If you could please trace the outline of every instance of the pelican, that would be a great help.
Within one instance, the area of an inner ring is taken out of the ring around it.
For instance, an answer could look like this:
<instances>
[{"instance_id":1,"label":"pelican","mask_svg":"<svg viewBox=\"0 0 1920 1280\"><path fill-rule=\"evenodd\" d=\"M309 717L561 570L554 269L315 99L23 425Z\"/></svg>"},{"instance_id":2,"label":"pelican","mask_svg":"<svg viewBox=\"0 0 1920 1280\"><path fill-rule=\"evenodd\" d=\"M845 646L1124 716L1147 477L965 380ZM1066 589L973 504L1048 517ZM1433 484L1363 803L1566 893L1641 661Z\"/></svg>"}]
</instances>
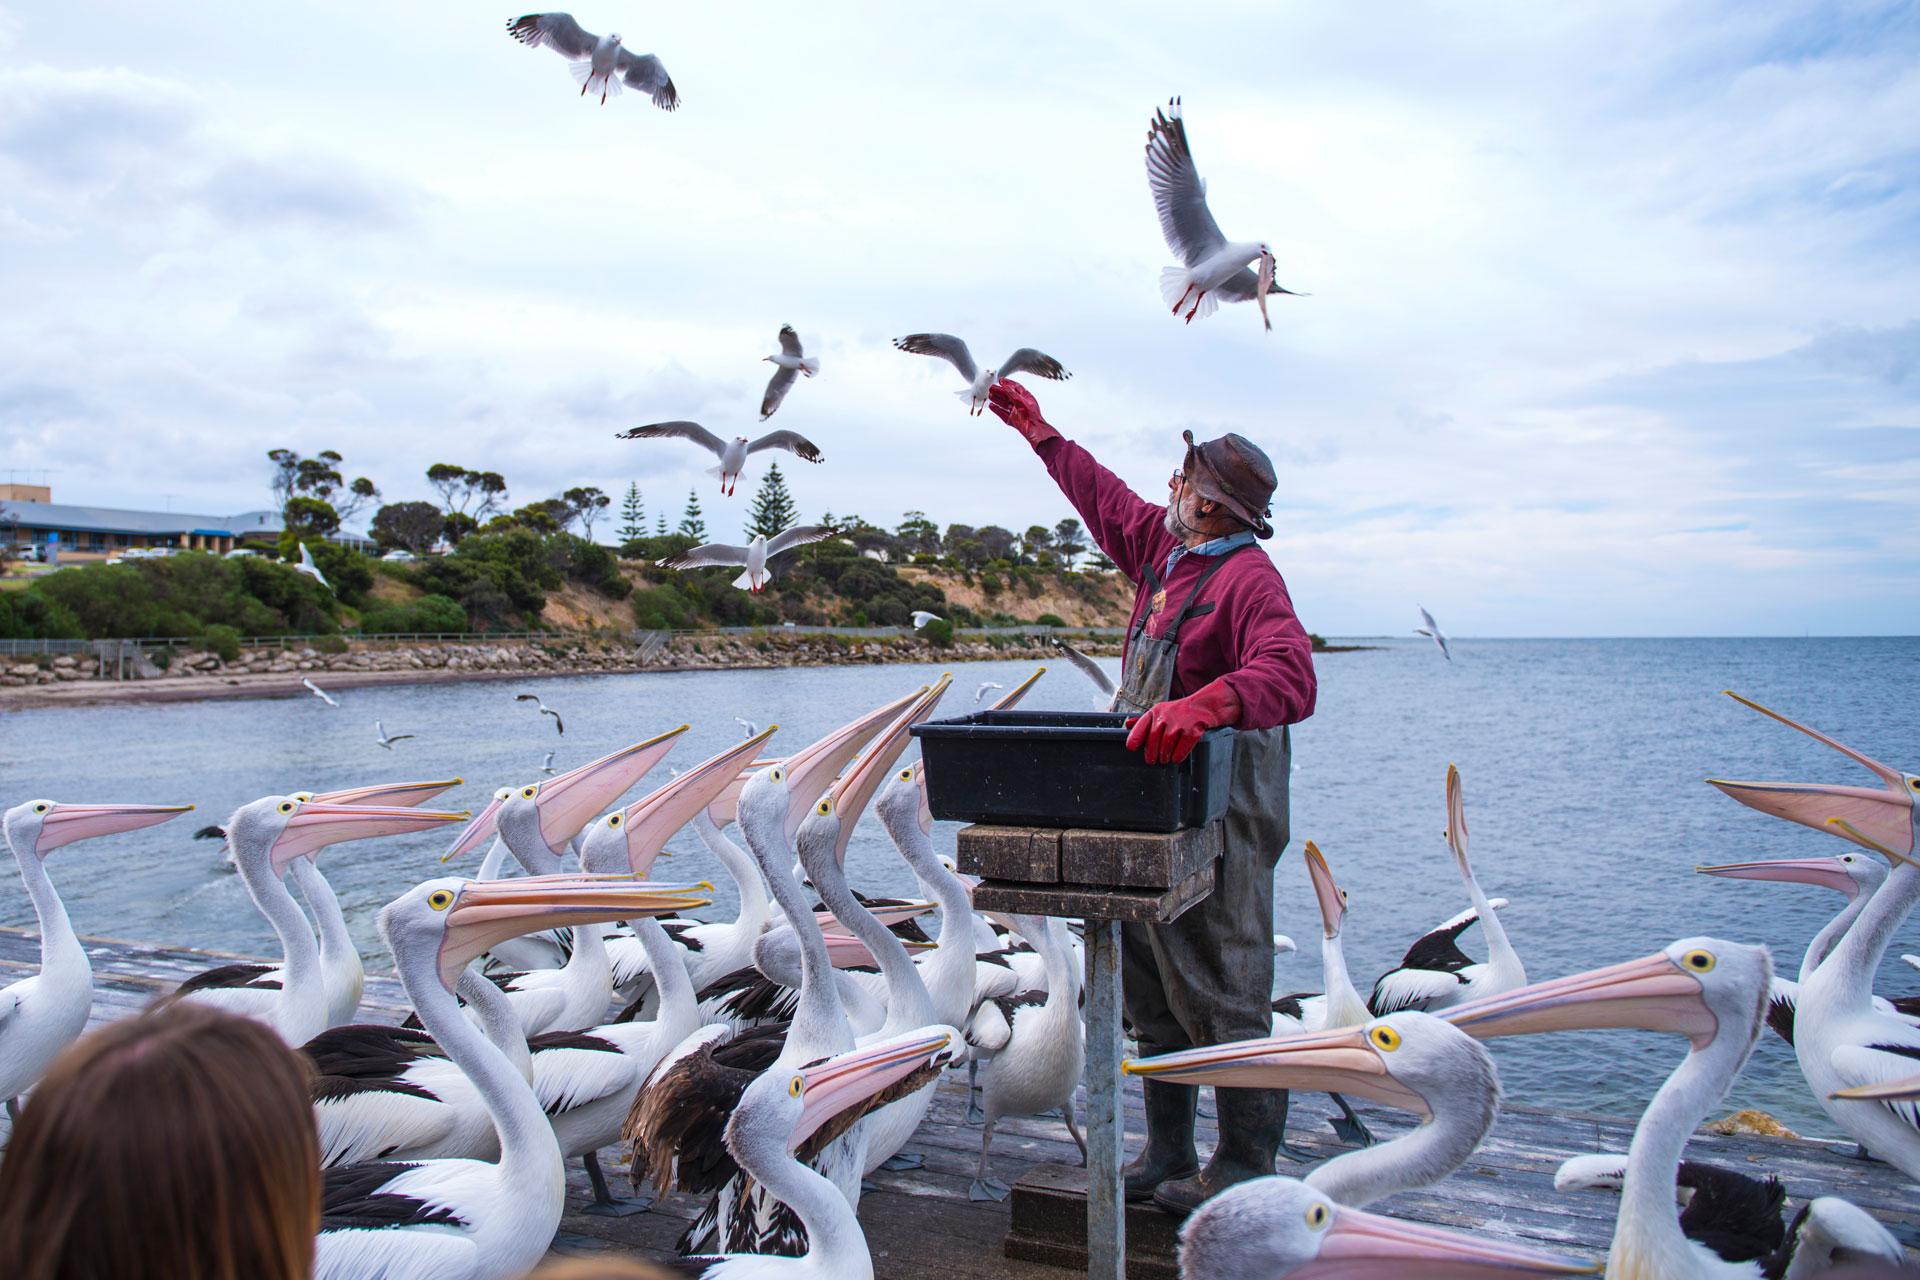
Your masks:
<instances>
[{"instance_id":1,"label":"pelican","mask_svg":"<svg viewBox=\"0 0 1920 1280\"><path fill-rule=\"evenodd\" d=\"M832 1277L836 1280L872 1280L874 1273L864 1231L838 1187L804 1161L850 1122L888 1096L927 1087L954 1052L959 1036L950 1027L930 1025L879 1040L787 1073L768 1070L747 1087L725 1130L726 1146L738 1164L797 1216L809 1245L800 1258L735 1254L700 1273L708 1280L784 1280L789 1277Z\"/></svg>"},{"instance_id":2,"label":"pelican","mask_svg":"<svg viewBox=\"0 0 1920 1280\"><path fill-rule=\"evenodd\" d=\"M315 562L307 544L302 541L299 545L299 561L294 567L295 571L311 578L324 588L332 590L330 584Z\"/></svg>"},{"instance_id":3,"label":"pelican","mask_svg":"<svg viewBox=\"0 0 1920 1280\"><path fill-rule=\"evenodd\" d=\"M560 874L571 869L562 851L594 817L648 773L674 746L689 726L684 725L621 749L555 777L516 788L502 788L456 840L442 860L451 862L497 832L524 869L532 875ZM575 1031L601 1023L613 991L603 929L597 925L574 932L571 952L562 968L493 975L518 1009L527 1035L548 1031Z\"/></svg>"},{"instance_id":4,"label":"pelican","mask_svg":"<svg viewBox=\"0 0 1920 1280\"><path fill-rule=\"evenodd\" d=\"M536 704L537 709L540 714L552 717L558 735L564 736L564 723L559 713L546 705L538 694L519 694L513 696L516 702L532 702Z\"/></svg>"},{"instance_id":5,"label":"pelican","mask_svg":"<svg viewBox=\"0 0 1920 1280\"><path fill-rule=\"evenodd\" d=\"M331 803L301 795L266 796L236 810L226 823L228 849L250 897L278 936L283 956L278 987L222 986L194 988L189 984L177 997L259 1020L274 1028L291 1048L300 1046L327 1026L330 1013L327 986L314 933L283 880L290 864L311 858L319 849L335 843L422 831L467 818L468 814L394 806Z\"/></svg>"},{"instance_id":6,"label":"pelican","mask_svg":"<svg viewBox=\"0 0 1920 1280\"><path fill-rule=\"evenodd\" d=\"M286 867L314 919L319 939L319 962L325 995L327 1027L352 1024L364 988L364 967L335 892L317 865L318 847L309 855L292 859ZM383 805L414 808L464 781L455 778L445 780L372 785L317 794L295 793L297 799L335 805ZM178 985L175 995L215 989L278 989L284 986L284 965L240 962L206 970ZM226 830L213 826L195 834L226 839Z\"/></svg>"},{"instance_id":7,"label":"pelican","mask_svg":"<svg viewBox=\"0 0 1920 1280\"><path fill-rule=\"evenodd\" d=\"M581 97L598 91L601 104L622 92L622 84L647 94L655 106L670 113L680 105L677 91L659 58L651 54L637 55L625 49L617 32L601 37L583 29L569 13L559 12L525 15L508 23L507 31L513 38L531 48L548 47L569 60L570 71L581 85Z\"/></svg>"},{"instance_id":8,"label":"pelican","mask_svg":"<svg viewBox=\"0 0 1920 1280\"><path fill-rule=\"evenodd\" d=\"M730 585L757 595L772 577L767 565L772 557L797 547L834 537L839 531L831 526L792 526L769 539L765 534L756 534L745 547L717 543L705 544L657 561L657 566L678 570L704 567L741 566L743 571Z\"/></svg>"},{"instance_id":9,"label":"pelican","mask_svg":"<svg viewBox=\"0 0 1920 1280\"><path fill-rule=\"evenodd\" d=\"M1411 1224L1342 1205L1303 1182L1287 1177L1262 1177L1232 1186L1200 1206L1181 1228L1179 1256L1181 1280L1250 1277L1277 1280L1282 1277L1444 1277L1448 1280L1506 1280L1599 1274L1599 1266L1470 1234Z\"/></svg>"},{"instance_id":10,"label":"pelican","mask_svg":"<svg viewBox=\"0 0 1920 1280\"><path fill-rule=\"evenodd\" d=\"M1815 1098L1833 1121L1866 1150L1920 1180L1920 1127L1910 1109L1858 1107L1835 1102L1833 1095L1845 1089L1881 1083L1910 1074L1920 1053L1920 1025L1874 1008L1870 985L1897 929L1920 900L1920 861L1916 861L1916 831L1920 831L1920 776L1905 774L1747 699L1732 697L1846 755L1879 778L1880 787L1709 780L1718 789L1751 808L1842 837L1883 855L1894 868L1826 958L1802 984L1794 1023L1796 1057Z\"/></svg>"},{"instance_id":11,"label":"pelican","mask_svg":"<svg viewBox=\"0 0 1920 1280\"><path fill-rule=\"evenodd\" d=\"M330 707L338 708L340 704L331 696L307 678L303 678L301 684L314 696Z\"/></svg>"},{"instance_id":12,"label":"pelican","mask_svg":"<svg viewBox=\"0 0 1920 1280\"><path fill-rule=\"evenodd\" d=\"M991 386L1015 373L1026 373L1052 380L1068 380L1072 375L1056 359L1030 346L1017 349L998 367L977 365L966 343L954 335L943 333L917 333L895 339L892 344L903 352L936 357L950 362L968 385L954 394L968 404L970 416L978 416L984 411Z\"/></svg>"},{"instance_id":13,"label":"pelican","mask_svg":"<svg viewBox=\"0 0 1920 1280\"><path fill-rule=\"evenodd\" d=\"M1052 638L1050 642L1064 657L1094 685L1095 691L1094 705L1098 711L1111 711L1116 691L1114 680L1093 659L1075 647L1057 638Z\"/></svg>"},{"instance_id":14,"label":"pelican","mask_svg":"<svg viewBox=\"0 0 1920 1280\"><path fill-rule=\"evenodd\" d=\"M1378 978L1368 1004L1376 1015L1409 1007L1431 1012L1470 999L1524 986L1527 981L1524 966L1515 952L1494 909L1481 888L1468 861L1468 836L1459 770L1450 763L1446 780L1447 822L1446 839L1488 942L1488 961L1475 964L1449 940L1443 947L1430 950L1417 943L1398 967Z\"/></svg>"},{"instance_id":15,"label":"pelican","mask_svg":"<svg viewBox=\"0 0 1920 1280\"><path fill-rule=\"evenodd\" d=\"M1011 1192L1007 1184L991 1175L989 1154L997 1121L1007 1115L1037 1115L1060 1107L1070 1134L1086 1160L1086 1143L1075 1122L1073 1096L1083 1073L1085 1054L1084 1029L1078 1009L1080 990L1071 963L1065 921L1024 915L1011 918L1017 929L1042 956L1047 970L1045 996L985 1002L967 1029L968 1044L983 1060L981 1089L984 1118L980 1157L968 1197L974 1200L1003 1200Z\"/></svg>"},{"instance_id":16,"label":"pelican","mask_svg":"<svg viewBox=\"0 0 1920 1280\"><path fill-rule=\"evenodd\" d=\"M156 825L193 809L192 805L168 806L61 803L37 798L7 810L0 824L35 912L40 934L40 971L0 989L0 1095L11 1114L18 1096L34 1085L59 1053L84 1030L91 1009L93 989L91 963L44 865L47 856L62 846Z\"/></svg>"},{"instance_id":17,"label":"pelican","mask_svg":"<svg viewBox=\"0 0 1920 1280\"><path fill-rule=\"evenodd\" d=\"M824 460L819 448L799 433L784 429L771 431L753 441L741 435L725 442L698 423L689 421L668 421L639 426L617 434L616 438L627 439L677 438L691 441L715 455L719 462L705 473L718 478L722 495L732 495L747 459L752 454L769 450L785 450L810 463L819 464ZM792 376L784 369L775 375L775 384L784 373ZM763 419L773 411L763 407Z\"/></svg>"},{"instance_id":18,"label":"pelican","mask_svg":"<svg viewBox=\"0 0 1920 1280\"><path fill-rule=\"evenodd\" d=\"M1422 606L1418 606L1424 625L1414 629L1414 634L1422 635L1432 639L1447 661L1451 661L1450 645L1448 639L1430 613Z\"/></svg>"},{"instance_id":19,"label":"pelican","mask_svg":"<svg viewBox=\"0 0 1920 1280\"><path fill-rule=\"evenodd\" d=\"M375 724L377 737L376 741L378 745L391 752L393 743L414 738L416 735L409 733L390 735L385 731L381 720L376 719Z\"/></svg>"},{"instance_id":20,"label":"pelican","mask_svg":"<svg viewBox=\"0 0 1920 1280\"><path fill-rule=\"evenodd\" d=\"M811 378L817 375L820 365L819 358L805 354L800 338L791 325L783 325L778 334L781 352L763 358L763 362L775 363L777 367L766 388L761 406L760 419L765 422L781 405L799 374Z\"/></svg>"},{"instance_id":21,"label":"pelican","mask_svg":"<svg viewBox=\"0 0 1920 1280\"><path fill-rule=\"evenodd\" d=\"M372 1162L328 1169L314 1271L315 1280L359 1280L373 1276L437 1277L446 1280L503 1280L523 1274L545 1255L564 1210L565 1168L556 1134L532 1089L507 1057L463 1016L452 992L457 978L474 958L505 936L562 924L584 930L613 919L630 919L704 904L688 887L628 879L570 876L475 882L449 877L429 880L395 899L380 914L380 928L395 958L401 982L427 1030L480 1092L497 1131L501 1156L497 1162L460 1159Z\"/></svg>"}]
</instances>

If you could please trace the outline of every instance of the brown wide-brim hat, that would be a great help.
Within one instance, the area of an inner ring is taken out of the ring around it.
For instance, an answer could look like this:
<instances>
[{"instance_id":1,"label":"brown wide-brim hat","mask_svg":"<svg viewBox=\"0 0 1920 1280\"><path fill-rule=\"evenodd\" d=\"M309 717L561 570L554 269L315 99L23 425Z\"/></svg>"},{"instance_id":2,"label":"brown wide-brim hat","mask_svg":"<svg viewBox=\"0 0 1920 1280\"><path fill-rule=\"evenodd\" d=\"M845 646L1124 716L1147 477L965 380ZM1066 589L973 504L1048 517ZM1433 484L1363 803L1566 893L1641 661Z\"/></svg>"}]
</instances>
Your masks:
<instances>
[{"instance_id":1,"label":"brown wide-brim hat","mask_svg":"<svg viewBox=\"0 0 1920 1280\"><path fill-rule=\"evenodd\" d=\"M1192 430L1182 432L1188 449L1183 469L1188 482L1202 497L1220 504L1250 527L1259 539L1270 538L1274 531L1267 518L1270 513L1270 501L1277 484L1275 471L1265 451L1235 432L1196 445Z\"/></svg>"}]
</instances>

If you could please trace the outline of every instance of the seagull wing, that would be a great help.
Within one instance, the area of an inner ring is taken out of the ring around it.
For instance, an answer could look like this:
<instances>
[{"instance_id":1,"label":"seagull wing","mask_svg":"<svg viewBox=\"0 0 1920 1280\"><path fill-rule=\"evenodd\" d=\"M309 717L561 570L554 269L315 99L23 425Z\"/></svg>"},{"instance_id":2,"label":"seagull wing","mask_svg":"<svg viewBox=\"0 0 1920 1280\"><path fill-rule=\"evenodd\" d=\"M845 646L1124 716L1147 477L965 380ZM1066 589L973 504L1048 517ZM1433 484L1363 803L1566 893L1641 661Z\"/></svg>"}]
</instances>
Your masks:
<instances>
[{"instance_id":1,"label":"seagull wing","mask_svg":"<svg viewBox=\"0 0 1920 1280\"><path fill-rule=\"evenodd\" d=\"M1034 348L1024 347L1012 353L997 371L996 381L1015 373L1027 373L1054 380L1066 380L1072 376L1057 360Z\"/></svg>"},{"instance_id":2,"label":"seagull wing","mask_svg":"<svg viewBox=\"0 0 1920 1280\"><path fill-rule=\"evenodd\" d=\"M1115 691L1114 681L1092 658L1066 642L1055 639L1051 642L1070 663L1091 681L1101 694L1111 697Z\"/></svg>"},{"instance_id":3,"label":"seagull wing","mask_svg":"<svg viewBox=\"0 0 1920 1280\"><path fill-rule=\"evenodd\" d=\"M778 338L783 354L794 357L800 357L804 354L801 342L795 329L790 325L784 325L779 332Z\"/></svg>"},{"instance_id":4,"label":"seagull wing","mask_svg":"<svg viewBox=\"0 0 1920 1280\"><path fill-rule=\"evenodd\" d=\"M1420 605L1419 610L1423 621L1425 633L1437 637L1439 630L1438 625L1429 611Z\"/></svg>"},{"instance_id":5,"label":"seagull wing","mask_svg":"<svg viewBox=\"0 0 1920 1280\"><path fill-rule=\"evenodd\" d=\"M723 544L702 544L677 555L656 561L659 567L675 569L737 565L745 565L748 561L747 548Z\"/></svg>"},{"instance_id":6,"label":"seagull wing","mask_svg":"<svg viewBox=\"0 0 1920 1280\"><path fill-rule=\"evenodd\" d=\"M1156 111L1146 146L1146 161L1149 183L1165 240L1170 248L1189 268L1221 248L1227 241L1206 204L1205 183L1196 170L1176 97L1164 111Z\"/></svg>"},{"instance_id":7,"label":"seagull wing","mask_svg":"<svg viewBox=\"0 0 1920 1280\"><path fill-rule=\"evenodd\" d=\"M971 383L978 376L978 368L965 342L953 335L941 333L923 333L905 336L894 341L896 348L905 352L939 357L952 363L964 379Z\"/></svg>"},{"instance_id":8,"label":"seagull wing","mask_svg":"<svg viewBox=\"0 0 1920 1280\"><path fill-rule=\"evenodd\" d=\"M749 455L761 451L773 449L787 450L812 463L819 463L824 459L816 445L796 432L785 430L775 430L751 442L747 451ZM794 375L792 370L782 370L780 375L776 375L775 383L783 374L790 383ZM763 405L763 417L772 411ZM773 388L769 386L769 396L773 396Z\"/></svg>"},{"instance_id":9,"label":"seagull wing","mask_svg":"<svg viewBox=\"0 0 1920 1280\"><path fill-rule=\"evenodd\" d=\"M760 408L760 415L762 422L770 417L779 407L798 376L798 370L783 367L777 368L767 385Z\"/></svg>"},{"instance_id":10,"label":"seagull wing","mask_svg":"<svg viewBox=\"0 0 1920 1280\"><path fill-rule=\"evenodd\" d=\"M667 111L673 111L680 105L677 91L660 60L654 55L635 55L622 48L617 56L616 69L627 86L649 94L655 106Z\"/></svg>"},{"instance_id":11,"label":"seagull wing","mask_svg":"<svg viewBox=\"0 0 1920 1280\"><path fill-rule=\"evenodd\" d=\"M411 739L417 735L409 733L403 734L393 735L385 739L386 742L391 743Z\"/></svg>"},{"instance_id":12,"label":"seagull wing","mask_svg":"<svg viewBox=\"0 0 1920 1280\"><path fill-rule=\"evenodd\" d=\"M618 434L615 438L630 439L679 438L691 441L719 456L724 455L725 445L719 438L699 424L691 421L669 421L640 426Z\"/></svg>"},{"instance_id":13,"label":"seagull wing","mask_svg":"<svg viewBox=\"0 0 1920 1280\"><path fill-rule=\"evenodd\" d=\"M568 12L554 12L541 14L528 14L508 23L507 30L513 38L533 48L548 47L570 60L590 59L600 37L583 29Z\"/></svg>"},{"instance_id":14,"label":"seagull wing","mask_svg":"<svg viewBox=\"0 0 1920 1280\"><path fill-rule=\"evenodd\" d=\"M557 733L564 737L564 723L559 713L553 709L542 706L540 710L542 714L550 716L555 720Z\"/></svg>"},{"instance_id":15,"label":"seagull wing","mask_svg":"<svg viewBox=\"0 0 1920 1280\"><path fill-rule=\"evenodd\" d=\"M799 546L821 541L835 536L839 530L830 526L793 526L781 532L768 542L767 553L769 558Z\"/></svg>"}]
</instances>

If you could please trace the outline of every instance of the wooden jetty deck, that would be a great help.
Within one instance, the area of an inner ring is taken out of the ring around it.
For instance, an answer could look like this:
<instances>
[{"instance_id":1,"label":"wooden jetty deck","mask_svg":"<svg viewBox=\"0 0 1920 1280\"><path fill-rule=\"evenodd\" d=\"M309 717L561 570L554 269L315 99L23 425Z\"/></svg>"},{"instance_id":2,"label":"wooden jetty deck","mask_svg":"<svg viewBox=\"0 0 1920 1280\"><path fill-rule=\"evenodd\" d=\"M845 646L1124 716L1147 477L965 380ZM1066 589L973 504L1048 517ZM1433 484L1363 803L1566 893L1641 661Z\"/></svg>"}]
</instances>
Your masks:
<instances>
[{"instance_id":1,"label":"wooden jetty deck","mask_svg":"<svg viewBox=\"0 0 1920 1280\"><path fill-rule=\"evenodd\" d=\"M1390 1198L1373 1207L1396 1216L1599 1258L1605 1253L1617 1200L1604 1192L1561 1196L1552 1189L1553 1170L1569 1154L1625 1150L1633 1129L1630 1121L1510 1106L1474 1159L1439 1186ZM927 1121L905 1150L925 1157L921 1170L875 1173L860 1208L880 1280L1065 1280L1070 1270L1005 1258L1000 1246L1010 1217L1007 1204L969 1202L967 1194L979 1148L979 1128L964 1121L964 1073L955 1070L942 1082ZM1920 1259L1920 1190L1888 1165L1852 1159L1850 1145L1756 1136L1702 1135L1691 1144L1689 1155L1740 1169L1778 1174L1795 1203L1815 1194L1840 1194L1873 1213ZM96 987L94 1023L129 1015L200 968L246 957L89 937ZM553 1246L557 1255L615 1253L664 1260L675 1256L675 1240L700 1207L692 1197L672 1195L647 1212L618 1219L578 1213L587 1198L584 1173L572 1169L571 1206ZM995 1137L995 1172L1010 1182L1037 1163L1076 1163L1078 1154L1060 1121L1029 1119L1003 1122ZM1289 1138L1319 1156L1340 1151L1320 1117L1334 1113L1317 1095L1297 1099ZM30 931L0 928L0 987L36 969L38 938ZM396 979L369 974L361 1013L368 1021L398 1021L407 1007ZM1384 1139L1406 1128L1409 1118L1361 1103L1357 1109ZM1129 1095L1126 1126L1131 1149L1144 1130L1138 1094ZM609 1151L604 1165L619 1190L626 1153ZM1214 1126L1203 1116L1200 1136L1211 1144Z\"/></svg>"}]
</instances>

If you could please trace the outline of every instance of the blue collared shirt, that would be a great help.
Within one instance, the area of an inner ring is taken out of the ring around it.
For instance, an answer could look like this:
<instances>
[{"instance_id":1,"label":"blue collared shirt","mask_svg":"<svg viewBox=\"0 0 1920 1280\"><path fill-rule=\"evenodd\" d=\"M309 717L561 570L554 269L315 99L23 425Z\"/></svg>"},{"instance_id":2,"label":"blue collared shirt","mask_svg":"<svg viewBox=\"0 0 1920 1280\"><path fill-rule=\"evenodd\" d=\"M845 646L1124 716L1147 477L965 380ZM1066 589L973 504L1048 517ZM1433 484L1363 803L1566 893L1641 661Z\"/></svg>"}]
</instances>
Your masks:
<instances>
[{"instance_id":1,"label":"blue collared shirt","mask_svg":"<svg viewBox=\"0 0 1920 1280\"><path fill-rule=\"evenodd\" d=\"M1175 565L1180 558L1189 553L1210 556L1218 556L1255 541L1255 534L1250 530L1242 530L1235 533L1210 540L1196 547L1176 546L1167 559L1162 580L1170 579Z\"/></svg>"}]
</instances>

